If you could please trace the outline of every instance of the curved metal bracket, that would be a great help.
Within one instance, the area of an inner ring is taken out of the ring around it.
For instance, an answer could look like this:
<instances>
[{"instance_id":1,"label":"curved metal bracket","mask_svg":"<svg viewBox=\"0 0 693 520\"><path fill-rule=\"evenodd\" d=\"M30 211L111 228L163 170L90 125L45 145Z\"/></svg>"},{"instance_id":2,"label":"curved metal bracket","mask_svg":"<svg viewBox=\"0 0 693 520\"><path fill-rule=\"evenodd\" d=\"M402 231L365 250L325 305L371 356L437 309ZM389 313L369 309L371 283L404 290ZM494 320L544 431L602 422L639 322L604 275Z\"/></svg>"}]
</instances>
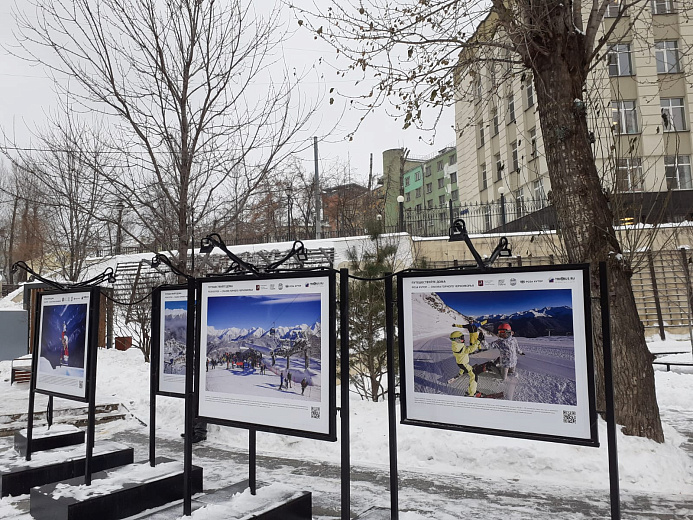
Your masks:
<instances>
[{"instance_id":1,"label":"curved metal bracket","mask_svg":"<svg viewBox=\"0 0 693 520\"><path fill-rule=\"evenodd\" d=\"M464 219L456 219L453 223L449 230L449 241L464 241L475 260L478 268L484 270L489 268L496 260L499 256L504 257L508 257L513 254L508 246L508 241L506 237L501 237L498 244L488 259L484 261L472 243L467 231Z\"/></svg>"},{"instance_id":2,"label":"curved metal bracket","mask_svg":"<svg viewBox=\"0 0 693 520\"><path fill-rule=\"evenodd\" d=\"M20 269L28 273L34 278L54 288L62 291L67 290L72 288L89 287L98 285L105 281L112 283L116 281L115 273L112 267L107 268L100 274L88 280L71 284L66 284L47 279L37 273L23 261L17 261L11 266L11 270L14 274Z\"/></svg>"}]
</instances>

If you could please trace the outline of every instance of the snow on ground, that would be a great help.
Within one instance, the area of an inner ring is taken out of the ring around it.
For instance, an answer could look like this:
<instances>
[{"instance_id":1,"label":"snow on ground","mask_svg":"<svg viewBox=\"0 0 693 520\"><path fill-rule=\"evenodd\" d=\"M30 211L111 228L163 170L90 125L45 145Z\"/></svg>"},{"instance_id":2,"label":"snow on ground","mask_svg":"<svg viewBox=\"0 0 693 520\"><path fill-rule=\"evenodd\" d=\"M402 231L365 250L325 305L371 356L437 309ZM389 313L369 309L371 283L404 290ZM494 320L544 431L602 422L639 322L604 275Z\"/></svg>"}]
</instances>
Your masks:
<instances>
[{"instance_id":1,"label":"snow on ground","mask_svg":"<svg viewBox=\"0 0 693 520\"><path fill-rule=\"evenodd\" d=\"M527 479L575 487L591 486L608 489L609 484L606 436L606 422L599 420L600 448L593 448L425 428L398 424L398 443L399 467L403 470L421 471L427 473L458 474L461 466L471 474L508 479ZM651 441L618 434L621 485L625 489L653 490L653 485L662 490L693 494L693 460L680 446L684 439L669 425L664 423L666 442L660 445ZM97 401L109 402L115 398L126 405L142 422L148 422L149 411L148 364L143 364L141 352L132 349L128 351L104 350L99 351ZM361 400L355 393L351 396L351 456L353 465L388 467L387 402L375 403ZM274 434L257 432L258 453L282 457L291 452L291 458L317 459L338 464L341 456L339 444ZM663 410L690 409L690 397L693 393L693 368L689 374L656 370L656 379L660 406ZM161 430L156 435L176 437L183 431L184 405L181 399L157 396L157 424ZM247 450L247 430L211 425L207 442ZM681 341L672 345L681 348Z\"/></svg>"},{"instance_id":2,"label":"snow on ground","mask_svg":"<svg viewBox=\"0 0 693 520\"><path fill-rule=\"evenodd\" d=\"M398 463L400 470L443 475L459 475L462 467L467 475L503 481L514 480L538 487L542 482L576 490L609 489L609 480L605 421L599 420L600 448L593 448L425 428L398 424ZM640 438L618 435L620 485L623 490L693 495L693 458L681 446L687 440L672 427L680 417L690 417L690 397L693 393L693 367L668 372L656 369L657 392L664 423L666 443L660 444ZM132 412L132 419L109 423L109 432L143 428L149 417L149 364L144 363L142 353L135 349L123 352L112 349L98 351L97 403L120 402ZM364 402L354 393L351 398L351 457L353 466L369 467L387 473L388 465L387 403ZM257 453L302 460L340 464L340 444L259 432L257 436ZM174 439L183 431L184 404L181 399L157 396L157 437ZM2 361L0 365L0 387L3 393L0 414L26 411L15 407L26 406L27 385L9 385L10 361ZM210 425L207 445L228 449L247 450L248 435L246 430ZM687 352L690 359L690 345L685 338L663 342L653 339L647 344L661 350ZM0 518L11 518L18 515L11 498L0 500ZM66 401L57 399L56 408L65 405ZM424 518L409 514L408 519Z\"/></svg>"}]
</instances>

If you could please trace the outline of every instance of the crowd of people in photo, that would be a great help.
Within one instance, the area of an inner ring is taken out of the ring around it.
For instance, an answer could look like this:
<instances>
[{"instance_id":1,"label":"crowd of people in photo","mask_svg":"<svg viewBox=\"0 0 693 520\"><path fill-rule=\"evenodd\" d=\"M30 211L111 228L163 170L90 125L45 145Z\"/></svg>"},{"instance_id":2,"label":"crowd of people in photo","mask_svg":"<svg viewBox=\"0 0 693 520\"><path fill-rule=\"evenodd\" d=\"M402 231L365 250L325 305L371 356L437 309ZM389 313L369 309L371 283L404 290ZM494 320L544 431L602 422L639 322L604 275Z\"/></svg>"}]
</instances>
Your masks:
<instances>
[{"instance_id":1,"label":"crowd of people in photo","mask_svg":"<svg viewBox=\"0 0 693 520\"><path fill-rule=\"evenodd\" d=\"M259 370L259 375L266 375L268 364L264 359L262 352L250 349L244 352L225 352L219 356L209 356L206 360L206 371L217 369L217 366L230 371ZM294 378L295 376L288 367L282 370L273 368L276 364L276 358L273 352L271 358L270 372L280 377L278 391L293 389L300 384L301 391L301 395L305 395L306 388L310 385L309 380L304 376L299 384Z\"/></svg>"}]
</instances>

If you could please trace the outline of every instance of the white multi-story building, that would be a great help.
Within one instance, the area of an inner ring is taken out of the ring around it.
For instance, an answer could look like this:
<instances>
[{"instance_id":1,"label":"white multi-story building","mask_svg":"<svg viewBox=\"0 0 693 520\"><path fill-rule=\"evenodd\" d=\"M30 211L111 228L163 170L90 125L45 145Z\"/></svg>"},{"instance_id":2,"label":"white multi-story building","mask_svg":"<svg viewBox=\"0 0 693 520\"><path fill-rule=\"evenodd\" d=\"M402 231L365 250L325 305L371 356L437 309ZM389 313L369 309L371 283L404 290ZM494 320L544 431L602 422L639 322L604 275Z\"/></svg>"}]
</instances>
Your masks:
<instances>
[{"instance_id":1,"label":"white multi-story building","mask_svg":"<svg viewBox=\"0 0 693 520\"><path fill-rule=\"evenodd\" d=\"M693 103L693 87L685 74L692 70L688 49L693 42L693 22L685 12L679 12L674 0L653 0L639 16L631 18L628 12L620 19L603 56L598 58L589 80L585 99L589 112L590 131L594 137L594 156L605 187L612 195L612 202L619 193L633 198L633 194L692 190L691 159L693 148L690 129ZM468 94L456 102L458 169L458 186L461 205L505 201L504 219L513 220L544 206L551 188L542 145L542 136L532 74L511 63L510 54L503 54L508 61L484 62L479 72L460 74L459 90ZM612 26L622 4L615 2L608 11L602 23L603 31ZM488 31L489 19L476 32ZM675 194L690 200L693 192ZM499 224L489 218L487 228Z\"/></svg>"}]
</instances>

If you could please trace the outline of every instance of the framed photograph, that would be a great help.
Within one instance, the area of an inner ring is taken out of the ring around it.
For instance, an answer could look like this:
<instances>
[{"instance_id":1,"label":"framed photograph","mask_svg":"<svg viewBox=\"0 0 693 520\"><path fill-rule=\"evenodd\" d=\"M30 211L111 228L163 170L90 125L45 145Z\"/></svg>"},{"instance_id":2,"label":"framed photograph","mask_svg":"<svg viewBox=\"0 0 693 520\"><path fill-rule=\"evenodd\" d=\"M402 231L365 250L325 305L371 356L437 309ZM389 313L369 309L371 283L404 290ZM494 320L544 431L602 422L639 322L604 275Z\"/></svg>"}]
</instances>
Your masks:
<instances>
[{"instance_id":1,"label":"framed photograph","mask_svg":"<svg viewBox=\"0 0 693 520\"><path fill-rule=\"evenodd\" d=\"M247 277L203 280L199 281L199 379L199 416L211 422L325 440L336 440L336 338L335 273L317 272L283 274L251 279Z\"/></svg>"},{"instance_id":2,"label":"framed photograph","mask_svg":"<svg viewBox=\"0 0 693 520\"><path fill-rule=\"evenodd\" d=\"M99 294L98 289L83 289L64 291L47 291L39 294L37 302L37 331L34 347L35 386L37 392L86 402L89 395L88 391L90 368L90 363L95 362L95 352L98 328Z\"/></svg>"},{"instance_id":3,"label":"framed photograph","mask_svg":"<svg viewBox=\"0 0 693 520\"><path fill-rule=\"evenodd\" d=\"M409 272L398 275L402 423L584 445L598 446L597 421L595 406L589 288L589 265L566 265L456 272L446 271Z\"/></svg>"},{"instance_id":4,"label":"framed photograph","mask_svg":"<svg viewBox=\"0 0 693 520\"><path fill-rule=\"evenodd\" d=\"M187 321L187 288L183 286L156 288L153 294L152 331L152 367L155 371L158 385L156 390L158 394L183 398L185 394Z\"/></svg>"}]
</instances>

